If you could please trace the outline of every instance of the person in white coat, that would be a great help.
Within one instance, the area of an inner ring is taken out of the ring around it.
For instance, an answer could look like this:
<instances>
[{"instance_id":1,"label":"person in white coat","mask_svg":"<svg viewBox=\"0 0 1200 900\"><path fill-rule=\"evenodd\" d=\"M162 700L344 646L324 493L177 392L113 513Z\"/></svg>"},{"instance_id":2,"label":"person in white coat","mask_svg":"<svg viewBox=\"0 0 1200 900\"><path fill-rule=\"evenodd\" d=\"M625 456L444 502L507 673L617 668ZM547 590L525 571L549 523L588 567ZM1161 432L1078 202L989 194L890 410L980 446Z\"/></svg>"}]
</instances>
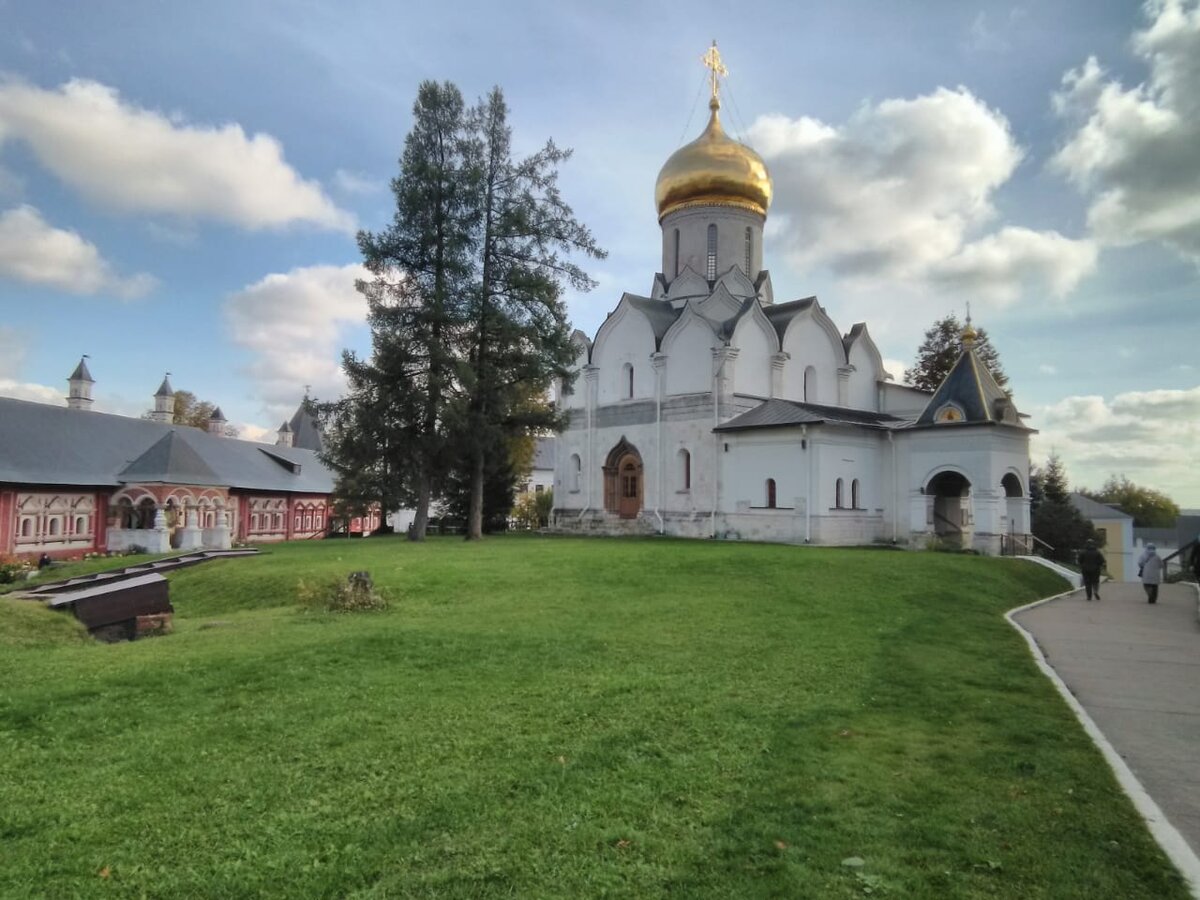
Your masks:
<instances>
[{"instance_id":1,"label":"person in white coat","mask_svg":"<svg viewBox=\"0 0 1200 900\"><path fill-rule=\"evenodd\" d=\"M1152 543L1147 545L1145 551L1139 560L1139 574L1148 598L1148 603L1153 604L1157 602L1158 590L1163 578L1164 564L1162 558L1157 555L1156 546Z\"/></svg>"}]
</instances>

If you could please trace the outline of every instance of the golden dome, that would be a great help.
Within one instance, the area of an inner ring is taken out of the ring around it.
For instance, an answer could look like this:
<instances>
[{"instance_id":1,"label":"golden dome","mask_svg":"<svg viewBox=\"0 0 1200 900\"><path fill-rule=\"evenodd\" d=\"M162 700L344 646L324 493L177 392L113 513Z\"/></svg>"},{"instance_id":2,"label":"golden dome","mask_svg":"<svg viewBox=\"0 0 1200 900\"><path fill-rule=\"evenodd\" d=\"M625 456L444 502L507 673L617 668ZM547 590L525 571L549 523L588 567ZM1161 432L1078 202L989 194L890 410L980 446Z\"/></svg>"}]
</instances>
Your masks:
<instances>
[{"instance_id":1,"label":"golden dome","mask_svg":"<svg viewBox=\"0 0 1200 900\"><path fill-rule=\"evenodd\" d=\"M715 96L710 103L711 115L708 125L699 138L677 150L667 161L659 173L656 184L656 203L660 220L670 212L686 207L714 205L736 206L765 216L772 197L772 183L764 162L756 152L725 134L718 119L719 101Z\"/></svg>"}]
</instances>

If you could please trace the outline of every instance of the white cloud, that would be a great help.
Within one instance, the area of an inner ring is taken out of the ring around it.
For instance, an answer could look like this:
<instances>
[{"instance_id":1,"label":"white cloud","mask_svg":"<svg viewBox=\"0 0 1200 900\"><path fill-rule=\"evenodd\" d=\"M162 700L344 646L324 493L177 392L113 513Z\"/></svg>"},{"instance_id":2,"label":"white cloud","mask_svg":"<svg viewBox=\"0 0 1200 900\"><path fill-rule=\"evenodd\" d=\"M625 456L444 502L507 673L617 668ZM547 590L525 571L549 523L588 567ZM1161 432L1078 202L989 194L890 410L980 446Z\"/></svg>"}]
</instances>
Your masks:
<instances>
[{"instance_id":1,"label":"white cloud","mask_svg":"<svg viewBox=\"0 0 1200 900\"><path fill-rule=\"evenodd\" d=\"M1010 226L976 240L975 236L996 217L991 195L1011 177L1023 156L1003 115L985 105L965 89L940 88L929 95L864 105L839 128L808 118L792 120L779 115L760 117L750 129L751 140L769 163L776 188L771 233L797 268L827 267L836 277L860 284L942 288L947 291L968 289L985 301L1009 302L1026 288L1063 296L1095 265L1095 247L1057 234Z\"/></svg>"},{"instance_id":2,"label":"white cloud","mask_svg":"<svg viewBox=\"0 0 1200 900\"><path fill-rule=\"evenodd\" d=\"M1167 389L1121 393L1109 399L1098 395L1072 396L1036 411L1032 423L1041 431L1033 439L1033 456L1043 458L1053 449L1064 461L1072 487L1098 487L1112 474L1124 474L1137 483L1160 490L1186 507L1200 503L1200 471L1180 448L1195 447L1200 440L1200 386L1189 389Z\"/></svg>"},{"instance_id":3,"label":"white cloud","mask_svg":"<svg viewBox=\"0 0 1200 900\"><path fill-rule=\"evenodd\" d=\"M355 289L355 279L371 277L361 265L313 266L269 275L228 297L223 312L232 339L254 355L247 372L257 384L259 397L274 416L291 415L302 397L305 385L312 385L312 394L323 399L337 397L345 387L339 361L346 329L365 320L366 301Z\"/></svg>"},{"instance_id":4,"label":"white cloud","mask_svg":"<svg viewBox=\"0 0 1200 900\"><path fill-rule=\"evenodd\" d=\"M179 117L148 110L123 100L115 89L93 81L74 79L52 91L14 81L0 83L0 141L22 140L46 169L96 203L121 211L215 219L250 229L272 228L300 222L341 230L353 229L353 218L334 204L317 182L305 180L285 161L281 144L272 136L260 133L248 136L238 124L215 126L189 125Z\"/></svg>"},{"instance_id":5,"label":"white cloud","mask_svg":"<svg viewBox=\"0 0 1200 900\"><path fill-rule=\"evenodd\" d=\"M55 228L46 222L34 207L23 205L0 213L0 276L54 288L76 294L93 294L110 293L125 299L141 296L153 288L157 282L152 276L143 273L127 277L118 276L95 246L73 231Z\"/></svg>"},{"instance_id":6,"label":"white cloud","mask_svg":"<svg viewBox=\"0 0 1200 900\"><path fill-rule=\"evenodd\" d=\"M65 405L65 390L34 383L21 382L15 379L7 378L0 378L0 396L58 405Z\"/></svg>"},{"instance_id":7,"label":"white cloud","mask_svg":"<svg viewBox=\"0 0 1200 900\"><path fill-rule=\"evenodd\" d=\"M1120 245L1159 240L1200 264L1200 5L1193 0L1153 0L1144 7L1153 20L1146 30L1134 34L1132 47L1150 69L1148 81L1128 89L1107 74L1094 57L1064 75L1061 91L1053 96L1053 106L1075 129L1051 161L1051 167L1065 174L1091 202L1087 223L1097 238L1107 243Z\"/></svg>"}]
</instances>

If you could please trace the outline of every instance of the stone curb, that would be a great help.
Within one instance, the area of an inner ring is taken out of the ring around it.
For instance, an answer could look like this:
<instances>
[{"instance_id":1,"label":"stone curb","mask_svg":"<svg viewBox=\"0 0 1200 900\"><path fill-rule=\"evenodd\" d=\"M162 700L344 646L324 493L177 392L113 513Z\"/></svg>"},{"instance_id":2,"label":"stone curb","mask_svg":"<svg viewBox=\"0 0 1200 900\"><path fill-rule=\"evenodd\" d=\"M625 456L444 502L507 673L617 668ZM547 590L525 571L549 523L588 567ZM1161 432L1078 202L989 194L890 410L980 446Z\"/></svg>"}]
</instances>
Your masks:
<instances>
[{"instance_id":1,"label":"stone curb","mask_svg":"<svg viewBox=\"0 0 1200 900\"><path fill-rule=\"evenodd\" d=\"M1200 859L1180 833L1167 819L1162 811L1054 669L1050 666L1035 639L1013 616L1022 612L1070 595L1076 591L1071 590L1032 602L1008 611L1004 617L1013 628L1024 638L1037 665L1057 689L1087 733L1099 749L1115 775L1119 784L1147 825L1152 835L1171 861L1183 875L1194 898L1200 900Z\"/></svg>"}]
</instances>

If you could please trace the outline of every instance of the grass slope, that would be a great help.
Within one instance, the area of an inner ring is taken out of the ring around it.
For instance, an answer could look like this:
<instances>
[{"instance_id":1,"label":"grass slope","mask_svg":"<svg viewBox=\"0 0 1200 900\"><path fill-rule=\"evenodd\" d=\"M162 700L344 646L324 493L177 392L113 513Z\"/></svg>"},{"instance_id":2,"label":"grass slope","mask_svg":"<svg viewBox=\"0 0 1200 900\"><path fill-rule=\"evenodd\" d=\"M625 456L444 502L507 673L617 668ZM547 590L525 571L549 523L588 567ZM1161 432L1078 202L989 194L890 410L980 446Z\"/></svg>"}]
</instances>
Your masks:
<instances>
[{"instance_id":1,"label":"grass slope","mask_svg":"<svg viewBox=\"0 0 1200 900\"><path fill-rule=\"evenodd\" d=\"M0 656L0 893L5 896L404 897L841 897L1184 898L1186 891L1074 720L1000 615L1005 609L1058 590L1062 582L1036 565L960 556L698 542L528 538L410 545L397 539L284 545L261 557L207 563L171 576L178 632L169 638L117 645L8 646ZM296 611L296 581L366 568L394 602L384 614L336 615Z\"/></svg>"}]
</instances>

